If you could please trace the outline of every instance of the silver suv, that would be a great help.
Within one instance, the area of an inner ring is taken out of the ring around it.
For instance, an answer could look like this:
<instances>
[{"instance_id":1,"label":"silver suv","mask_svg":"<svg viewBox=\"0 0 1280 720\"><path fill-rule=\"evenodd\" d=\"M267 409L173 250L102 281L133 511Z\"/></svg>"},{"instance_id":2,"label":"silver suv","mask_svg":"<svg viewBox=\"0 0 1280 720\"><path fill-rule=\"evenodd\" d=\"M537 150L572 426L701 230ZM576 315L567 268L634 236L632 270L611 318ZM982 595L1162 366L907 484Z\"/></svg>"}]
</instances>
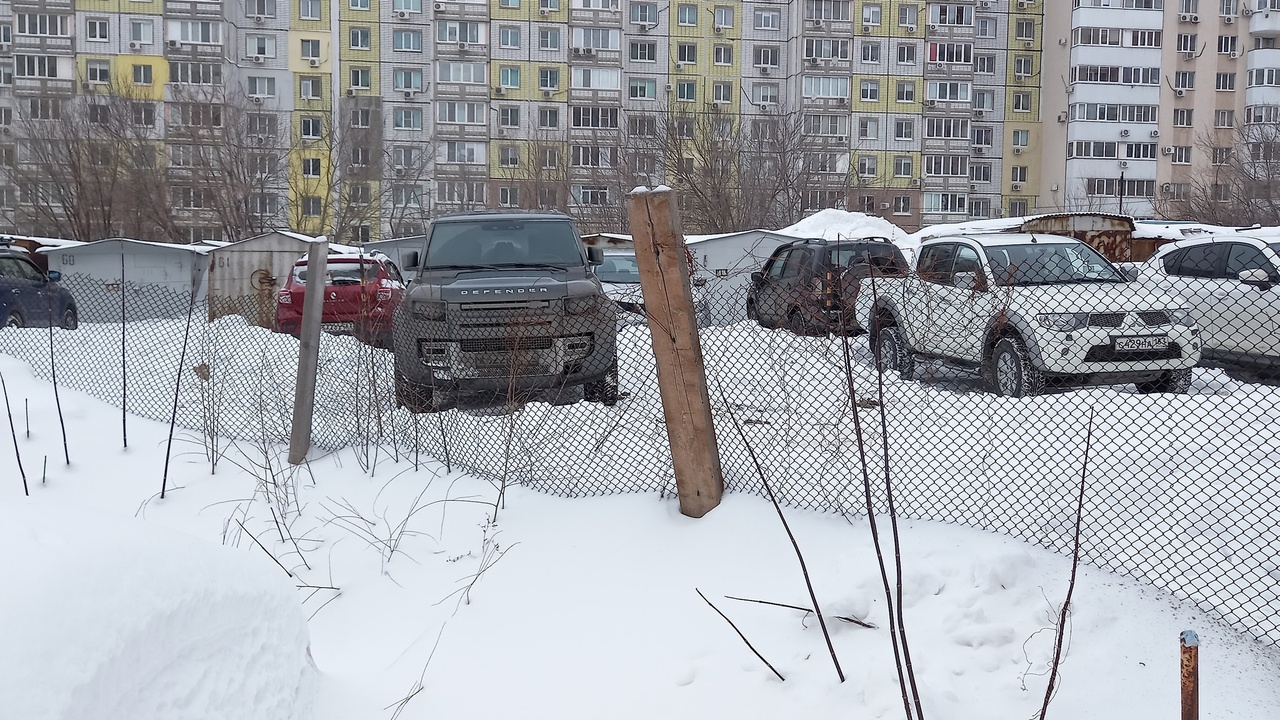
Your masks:
<instances>
[{"instance_id":1,"label":"silver suv","mask_svg":"<svg viewBox=\"0 0 1280 720\"><path fill-rule=\"evenodd\" d=\"M397 403L414 412L435 412L453 407L472 408L515 407L534 400L566 405L583 399L613 406L619 397L615 312L590 267L600 262L599 251L585 249L570 218L558 213L506 213L491 211L447 215L432 221L420 253L405 253L405 264L418 271L392 321Z\"/></svg>"}]
</instances>

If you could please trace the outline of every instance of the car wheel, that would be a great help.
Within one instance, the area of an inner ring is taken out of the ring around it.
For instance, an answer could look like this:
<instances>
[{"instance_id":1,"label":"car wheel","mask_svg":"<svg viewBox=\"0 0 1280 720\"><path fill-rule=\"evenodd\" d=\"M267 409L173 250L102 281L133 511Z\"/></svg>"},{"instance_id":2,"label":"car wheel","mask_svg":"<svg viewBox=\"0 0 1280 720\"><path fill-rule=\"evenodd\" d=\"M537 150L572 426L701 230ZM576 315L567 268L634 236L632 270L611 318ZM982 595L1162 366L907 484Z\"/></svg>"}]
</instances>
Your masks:
<instances>
[{"instance_id":1,"label":"car wheel","mask_svg":"<svg viewBox=\"0 0 1280 720\"><path fill-rule=\"evenodd\" d=\"M78 329L78 315L76 309L73 307L69 307L63 314L61 321L60 327L65 330L74 330Z\"/></svg>"},{"instance_id":2,"label":"car wheel","mask_svg":"<svg viewBox=\"0 0 1280 720\"><path fill-rule=\"evenodd\" d=\"M903 380L909 381L913 379L915 372L915 357L908 349L905 340L905 336L898 325L881 325L878 330L876 338L875 353L877 368L881 373L890 370L897 370Z\"/></svg>"},{"instance_id":3,"label":"car wheel","mask_svg":"<svg viewBox=\"0 0 1280 720\"><path fill-rule=\"evenodd\" d=\"M1192 381L1192 370L1188 369L1169 371L1164 373L1157 379L1149 382L1137 383L1136 387L1139 392L1145 394L1162 393L1185 394L1189 391Z\"/></svg>"},{"instance_id":4,"label":"car wheel","mask_svg":"<svg viewBox=\"0 0 1280 720\"><path fill-rule=\"evenodd\" d=\"M789 332L797 336L807 336L815 334L803 311L799 309L793 309L787 317L786 328Z\"/></svg>"},{"instance_id":5,"label":"car wheel","mask_svg":"<svg viewBox=\"0 0 1280 720\"><path fill-rule=\"evenodd\" d=\"M1017 398L1035 396L1044 389L1044 376L1031 362L1025 345L1020 338L1010 336L1001 338L996 344L992 352L988 374L991 379L993 390L1000 395Z\"/></svg>"},{"instance_id":6,"label":"car wheel","mask_svg":"<svg viewBox=\"0 0 1280 720\"><path fill-rule=\"evenodd\" d=\"M19 328L24 326L23 319L18 311L14 310L8 315L3 324L2 327L9 328Z\"/></svg>"},{"instance_id":7,"label":"car wheel","mask_svg":"<svg viewBox=\"0 0 1280 720\"><path fill-rule=\"evenodd\" d=\"M402 407L413 413L435 413L441 410L438 393L430 386L410 380L397 369L394 372L394 380L397 406Z\"/></svg>"},{"instance_id":8,"label":"car wheel","mask_svg":"<svg viewBox=\"0 0 1280 720\"><path fill-rule=\"evenodd\" d=\"M620 398L620 384L616 359L607 372L601 379L587 383L584 387L584 400L591 402L596 402L607 407L614 407Z\"/></svg>"}]
</instances>

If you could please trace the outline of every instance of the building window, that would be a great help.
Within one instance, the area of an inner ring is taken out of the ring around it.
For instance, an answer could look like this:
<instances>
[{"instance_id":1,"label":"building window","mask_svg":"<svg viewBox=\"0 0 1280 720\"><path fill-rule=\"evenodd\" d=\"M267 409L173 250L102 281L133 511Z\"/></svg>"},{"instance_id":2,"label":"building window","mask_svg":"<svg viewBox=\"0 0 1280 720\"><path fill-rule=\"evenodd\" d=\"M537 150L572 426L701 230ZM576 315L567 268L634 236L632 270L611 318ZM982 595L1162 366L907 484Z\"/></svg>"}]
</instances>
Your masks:
<instances>
[{"instance_id":1,"label":"building window","mask_svg":"<svg viewBox=\"0 0 1280 720\"><path fill-rule=\"evenodd\" d=\"M697 62L697 45L690 43L681 43L677 45L677 63L694 64Z\"/></svg>"},{"instance_id":2,"label":"building window","mask_svg":"<svg viewBox=\"0 0 1280 720\"><path fill-rule=\"evenodd\" d=\"M519 149L515 146L505 145L499 147L499 166L506 168L514 168L519 166Z\"/></svg>"},{"instance_id":3,"label":"building window","mask_svg":"<svg viewBox=\"0 0 1280 720\"><path fill-rule=\"evenodd\" d=\"M907 43L900 43L897 47L897 61L899 64L910 65L916 64L916 45Z\"/></svg>"},{"instance_id":4,"label":"building window","mask_svg":"<svg viewBox=\"0 0 1280 720\"><path fill-rule=\"evenodd\" d=\"M369 28L355 27L351 27L349 33L350 48L356 50L370 50L371 36Z\"/></svg>"},{"instance_id":5,"label":"building window","mask_svg":"<svg viewBox=\"0 0 1280 720\"><path fill-rule=\"evenodd\" d=\"M1231 161L1232 153L1232 148L1228 147L1214 147L1212 150L1212 164L1217 165L1226 165Z\"/></svg>"},{"instance_id":6,"label":"building window","mask_svg":"<svg viewBox=\"0 0 1280 720\"><path fill-rule=\"evenodd\" d=\"M275 58L276 54L276 41L275 37L267 35L248 35L246 38L246 54L251 57L259 56Z\"/></svg>"},{"instance_id":7,"label":"building window","mask_svg":"<svg viewBox=\"0 0 1280 720\"><path fill-rule=\"evenodd\" d=\"M305 20L321 20L321 0L300 0L299 7L300 19Z\"/></svg>"},{"instance_id":8,"label":"building window","mask_svg":"<svg viewBox=\"0 0 1280 720\"><path fill-rule=\"evenodd\" d=\"M733 84L729 82L715 82L712 87L713 91L713 102L719 104L727 104L733 101Z\"/></svg>"},{"instance_id":9,"label":"building window","mask_svg":"<svg viewBox=\"0 0 1280 720\"><path fill-rule=\"evenodd\" d=\"M521 46L521 37L520 28L515 26L501 26L499 29L499 45L502 48L517 49Z\"/></svg>"},{"instance_id":10,"label":"building window","mask_svg":"<svg viewBox=\"0 0 1280 720\"><path fill-rule=\"evenodd\" d=\"M752 101L758 105L776 105L779 101L779 95L780 91L777 83L754 83L752 86Z\"/></svg>"},{"instance_id":11,"label":"building window","mask_svg":"<svg viewBox=\"0 0 1280 720\"><path fill-rule=\"evenodd\" d=\"M308 100L314 100L322 97L323 87L323 81L321 77L317 76L301 76L299 79L299 95L301 99Z\"/></svg>"},{"instance_id":12,"label":"building window","mask_svg":"<svg viewBox=\"0 0 1280 720\"><path fill-rule=\"evenodd\" d=\"M775 31L780 30L781 18L781 12L777 10L762 10L756 9L754 15L754 27L758 30L766 30Z\"/></svg>"},{"instance_id":13,"label":"building window","mask_svg":"<svg viewBox=\"0 0 1280 720\"><path fill-rule=\"evenodd\" d=\"M422 111L417 108L395 108L393 112L393 128L397 130L422 130Z\"/></svg>"},{"instance_id":14,"label":"building window","mask_svg":"<svg viewBox=\"0 0 1280 720\"><path fill-rule=\"evenodd\" d=\"M698 9L696 5L680 4L677 9L677 24L683 26L696 26L698 17Z\"/></svg>"},{"instance_id":15,"label":"building window","mask_svg":"<svg viewBox=\"0 0 1280 720\"><path fill-rule=\"evenodd\" d=\"M1012 135L1012 145L1016 148L1020 147L1025 148L1029 146L1030 131L1025 129L1013 130Z\"/></svg>"},{"instance_id":16,"label":"building window","mask_svg":"<svg viewBox=\"0 0 1280 720\"><path fill-rule=\"evenodd\" d=\"M499 71L499 83L501 87L508 88L520 88L520 68L515 66L502 66Z\"/></svg>"},{"instance_id":17,"label":"building window","mask_svg":"<svg viewBox=\"0 0 1280 720\"><path fill-rule=\"evenodd\" d=\"M252 97L271 97L275 96L275 77L266 77L250 76L247 78L248 86L248 94Z\"/></svg>"},{"instance_id":18,"label":"building window","mask_svg":"<svg viewBox=\"0 0 1280 720\"><path fill-rule=\"evenodd\" d=\"M87 63L86 69L88 82L92 84L108 84L110 81L110 66L109 61L92 60Z\"/></svg>"},{"instance_id":19,"label":"building window","mask_svg":"<svg viewBox=\"0 0 1280 720\"><path fill-rule=\"evenodd\" d=\"M914 166L912 157L908 156L896 156L894 159L894 177L912 177Z\"/></svg>"},{"instance_id":20,"label":"building window","mask_svg":"<svg viewBox=\"0 0 1280 720\"><path fill-rule=\"evenodd\" d=\"M1024 41L1034 41L1035 37L1035 24L1034 20L1028 19L1017 19L1015 27L1015 36L1017 40Z\"/></svg>"},{"instance_id":21,"label":"building window","mask_svg":"<svg viewBox=\"0 0 1280 720\"><path fill-rule=\"evenodd\" d=\"M498 204L502 207L519 207L519 187L498 187Z\"/></svg>"},{"instance_id":22,"label":"building window","mask_svg":"<svg viewBox=\"0 0 1280 720\"><path fill-rule=\"evenodd\" d=\"M498 0L498 8L511 9L518 9L520 6L520 0Z\"/></svg>"},{"instance_id":23,"label":"building window","mask_svg":"<svg viewBox=\"0 0 1280 720\"><path fill-rule=\"evenodd\" d=\"M1236 73L1216 73L1216 90L1221 91L1233 91L1236 87Z\"/></svg>"},{"instance_id":24,"label":"building window","mask_svg":"<svg viewBox=\"0 0 1280 720\"><path fill-rule=\"evenodd\" d=\"M560 154L558 149L554 148L540 148L540 164L543 169L552 170L560 168Z\"/></svg>"},{"instance_id":25,"label":"building window","mask_svg":"<svg viewBox=\"0 0 1280 720\"><path fill-rule=\"evenodd\" d=\"M1171 162L1174 164L1191 164L1192 150L1192 146L1173 146L1173 153L1171 153Z\"/></svg>"},{"instance_id":26,"label":"building window","mask_svg":"<svg viewBox=\"0 0 1280 720\"><path fill-rule=\"evenodd\" d=\"M899 80L896 83L896 98L897 102L915 102L915 81Z\"/></svg>"},{"instance_id":27,"label":"building window","mask_svg":"<svg viewBox=\"0 0 1280 720\"><path fill-rule=\"evenodd\" d=\"M153 43L153 23L149 20L132 20L130 24L130 41L145 45L149 45Z\"/></svg>"},{"instance_id":28,"label":"building window","mask_svg":"<svg viewBox=\"0 0 1280 720\"><path fill-rule=\"evenodd\" d=\"M629 82L629 97L632 99L644 99L653 100L657 98L657 91L656 80L650 79L631 79Z\"/></svg>"},{"instance_id":29,"label":"building window","mask_svg":"<svg viewBox=\"0 0 1280 720\"><path fill-rule=\"evenodd\" d=\"M300 41L300 54L303 59L310 59L319 60L320 56L320 41L315 39L304 39Z\"/></svg>"},{"instance_id":30,"label":"building window","mask_svg":"<svg viewBox=\"0 0 1280 720\"><path fill-rule=\"evenodd\" d=\"M321 160L318 158L303 158L301 162L303 177L316 178L320 177L321 171Z\"/></svg>"},{"instance_id":31,"label":"building window","mask_svg":"<svg viewBox=\"0 0 1280 720\"><path fill-rule=\"evenodd\" d=\"M109 40L108 29L108 21L104 19L92 19L87 21L87 40L97 42L106 42Z\"/></svg>"},{"instance_id":32,"label":"building window","mask_svg":"<svg viewBox=\"0 0 1280 720\"><path fill-rule=\"evenodd\" d=\"M975 36L981 38L997 38L997 24L995 18L987 17L980 17L975 19Z\"/></svg>"},{"instance_id":33,"label":"building window","mask_svg":"<svg viewBox=\"0 0 1280 720\"><path fill-rule=\"evenodd\" d=\"M910 215L912 210L911 197L903 195L894 196L892 206L892 210L895 215Z\"/></svg>"},{"instance_id":34,"label":"building window","mask_svg":"<svg viewBox=\"0 0 1280 720\"><path fill-rule=\"evenodd\" d=\"M656 42L630 42L630 56L631 60L641 62L656 62Z\"/></svg>"},{"instance_id":35,"label":"building window","mask_svg":"<svg viewBox=\"0 0 1280 720\"><path fill-rule=\"evenodd\" d=\"M713 47L713 62L717 65L732 65L733 59L732 46L718 44Z\"/></svg>"},{"instance_id":36,"label":"building window","mask_svg":"<svg viewBox=\"0 0 1280 720\"><path fill-rule=\"evenodd\" d=\"M1230 128L1234 127L1234 110L1228 109L1215 111L1215 117L1214 128Z\"/></svg>"},{"instance_id":37,"label":"building window","mask_svg":"<svg viewBox=\"0 0 1280 720\"><path fill-rule=\"evenodd\" d=\"M133 83L137 85L151 85L153 82L153 69L151 65L132 65L132 75Z\"/></svg>"},{"instance_id":38,"label":"building window","mask_svg":"<svg viewBox=\"0 0 1280 720\"><path fill-rule=\"evenodd\" d=\"M557 90L560 86L560 81L559 70L556 68L539 68L539 88L542 90Z\"/></svg>"},{"instance_id":39,"label":"building window","mask_svg":"<svg viewBox=\"0 0 1280 720\"><path fill-rule=\"evenodd\" d=\"M863 156L859 156L857 162L857 167L858 175L862 177L873 177L877 175L878 169L876 156L867 155Z\"/></svg>"},{"instance_id":40,"label":"building window","mask_svg":"<svg viewBox=\"0 0 1280 720\"><path fill-rule=\"evenodd\" d=\"M690 81L681 81L676 84L676 94L677 100L689 102L696 101L697 97L697 86L696 82Z\"/></svg>"},{"instance_id":41,"label":"building window","mask_svg":"<svg viewBox=\"0 0 1280 720\"><path fill-rule=\"evenodd\" d=\"M1174 73L1174 87L1177 89L1194 89L1195 85L1195 72L1189 71L1179 71Z\"/></svg>"},{"instance_id":42,"label":"building window","mask_svg":"<svg viewBox=\"0 0 1280 720\"><path fill-rule=\"evenodd\" d=\"M860 82L860 99L863 101L879 101L879 81L867 81L865 80Z\"/></svg>"},{"instance_id":43,"label":"building window","mask_svg":"<svg viewBox=\"0 0 1280 720\"><path fill-rule=\"evenodd\" d=\"M1034 73L1034 57L1026 55L1019 55L1014 57L1014 66L1015 76L1024 78L1031 77Z\"/></svg>"},{"instance_id":44,"label":"building window","mask_svg":"<svg viewBox=\"0 0 1280 720\"><path fill-rule=\"evenodd\" d=\"M735 25L734 8L725 6L718 6L714 8L714 15L715 27L723 29L728 28L733 28Z\"/></svg>"},{"instance_id":45,"label":"building window","mask_svg":"<svg viewBox=\"0 0 1280 720\"><path fill-rule=\"evenodd\" d=\"M305 217L319 217L322 212L322 199L317 196L305 196L301 199L302 215Z\"/></svg>"},{"instance_id":46,"label":"building window","mask_svg":"<svg viewBox=\"0 0 1280 720\"><path fill-rule=\"evenodd\" d=\"M874 4L868 3L863 5L862 12L862 22L866 25L881 25L882 8L880 4Z\"/></svg>"},{"instance_id":47,"label":"building window","mask_svg":"<svg viewBox=\"0 0 1280 720\"><path fill-rule=\"evenodd\" d=\"M879 42L875 41L863 41L861 47L861 62L866 63L879 63L881 56L880 52L881 46Z\"/></svg>"},{"instance_id":48,"label":"building window","mask_svg":"<svg viewBox=\"0 0 1280 720\"><path fill-rule=\"evenodd\" d=\"M518 128L520 125L520 120L521 116L519 107L509 106L499 107L499 126L509 128Z\"/></svg>"},{"instance_id":49,"label":"building window","mask_svg":"<svg viewBox=\"0 0 1280 720\"><path fill-rule=\"evenodd\" d=\"M1193 123L1193 110L1189 108L1176 108L1173 110L1172 123L1174 127L1192 127Z\"/></svg>"},{"instance_id":50,"label":"building window","mask_svg":"<svg viewBox=\"0 0 1280 720\"><path fill-rule=\"evenodd\" d=\"M558 108L544 108L539 108L539 127L546 129L555 129L559 128L559 112Z\"/></svg>"},{"instance_id":51,"label":"building window","mask_svg":"<svg viewBox=\"0 0 1280 720\"><path fill-rule=\"evenodd\" d=\"M395 51L408 52L422 52L422 36L420 31L406 30L395 30L393 33L393 48Z\"/></svg>"},{"instance_id":52,"label":"building window","mask_svg":"<svg viewBox=\"0 0 1280 720\"><path fill-rule=\"evenodd\" d=\"M372 113L370 108L356 108L351 111L350 120L350 126L353 128L367 128L371 126Z\"/></svg>"},{"instance_id":53,"label":"building window","mask_svg":"<svg viewBox=\"0 0 1280 720\"><path fill-rule=\"evenodd\" d=\"M560 34L558 28L539 28L539 48L542 50L558 50L560 47Z\"/></svg>"},{"instance_id":54,"label":"building window","mask_svg":"<svg viewBox=\"0 0 1280 720\"><path fill-rule=\"evenodd\" d=\"M1013 95L1013 111L1018 112L1032 112L1032 94L1029 92L1015 92Z\"/></svg>"},{"instance_id":55,"label":"building window","mask_svg":"<svg viewBox=\"0 0 1280 720\"><path fill-rule=\"evenodd\" d=\"M370 10L370 4L369 0L349 0L349 8L355 10Z\"/></svg>"},{"instance_id":56,"label":"building window","mask_svg":"<svg viewBox=\"0 0 1280 720\"><path fill-rule=\"evenodd\" d=\"M914 139L914 120L907 118L897 118L895 121L895 140L902 141L909 141Z\"/></svg>"}]
</instances>

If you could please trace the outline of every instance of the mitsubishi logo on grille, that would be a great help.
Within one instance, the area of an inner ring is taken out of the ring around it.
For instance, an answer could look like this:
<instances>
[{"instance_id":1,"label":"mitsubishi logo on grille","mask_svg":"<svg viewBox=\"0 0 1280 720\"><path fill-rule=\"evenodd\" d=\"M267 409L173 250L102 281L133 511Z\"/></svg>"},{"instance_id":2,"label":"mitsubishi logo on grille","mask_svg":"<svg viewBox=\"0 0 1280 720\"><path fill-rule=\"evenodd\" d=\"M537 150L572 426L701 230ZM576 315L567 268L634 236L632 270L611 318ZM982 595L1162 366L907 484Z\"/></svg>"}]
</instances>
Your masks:
<instances>
[{"instance_id":1,"label":"mitsubishi logo on grille","mask_svg":"<svg viewBox=\"0 0 1280 720\"><path fill-rule=\"evenodd\" d=\"M1122 323L1123 327L1133 327L1139 324L1136 316L1132 313L1125 313Z\"/></svg>"},{"instance_id":2,"label":"mitsubishi logo on grille","mask_svg":"<svg viewBox=\"0 0 1280 720\"><path fill-rule=\"evenodd\" d=\"M337 298L336 292L334 292L330 291L330 299L332 299L336 300Z\"/></svg>"}]
</instances>

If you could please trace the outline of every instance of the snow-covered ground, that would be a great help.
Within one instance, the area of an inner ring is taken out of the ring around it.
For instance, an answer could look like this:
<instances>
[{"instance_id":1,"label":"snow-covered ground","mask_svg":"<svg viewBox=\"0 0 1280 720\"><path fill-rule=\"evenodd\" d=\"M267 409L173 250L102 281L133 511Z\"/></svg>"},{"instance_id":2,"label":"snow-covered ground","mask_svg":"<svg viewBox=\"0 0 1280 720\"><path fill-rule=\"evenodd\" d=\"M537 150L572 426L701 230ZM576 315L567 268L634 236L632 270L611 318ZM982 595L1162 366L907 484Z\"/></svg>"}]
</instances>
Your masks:
<instances>
[{"instance_id":1,"label":"snow-covered ground","mask_svg":"<svg viewBox=\"0 0 1280 720\"><path fill-rule=\"evenodd\" d=\"M797 561L772 508L757 496L732 494L706 518L691 521L655 492L569 500L445 470L438 461L403 456L366 471L356 449L321 455L290 473L278 449L230 448L215 474L192 437L179 438L165 499L159 497L167 424L131 418L129 450L120 448L117 409L67 388L61 392L72 465L66 467L51 388L20 362L0 357L32 499L24 501L12 444L0 432L0 560L7 581L0 586L0 708L24 708L85 690L104 677L115 678L113 714L68 703L36 716L70 720L265 717L206 702L219 689L289 677L238 664L237 643L285 654L298 649L297 619L277 602L265 572L298 587L295 600L309 620L310 651L320 672L316 720L506 717L533 718L635 717L856 718L902 717L880 579L865 519L787 509L847 677L839 683L814 618L798 611L727 599L731 596L808 606ZM932 522L903 522L904 606L914 662L928 718L1032 717L1043 697L1055 609L1062 602L1070 567L1062 556L995 534ZM1265 718L1280 704L1280 655L1143 583L1084 567L1075 597L1061 684L1049 717L1123 719L1177 715L1178 633L1192 627L1201 635L1202 718ZM779 682L697 592L725 613L784 678ZM149 673L158 656L196 663L202 674ZM265 608L229 601L239 587L259 594ZM154 632L157 652L121 643ZM157 593L152 601L123 605L128 590ZM870 621L871 630L833 619L836 614ZM225 594L191 595L206 582ZM143 700L166 697L162 708Z\"/></svg>"}]
</instances>

